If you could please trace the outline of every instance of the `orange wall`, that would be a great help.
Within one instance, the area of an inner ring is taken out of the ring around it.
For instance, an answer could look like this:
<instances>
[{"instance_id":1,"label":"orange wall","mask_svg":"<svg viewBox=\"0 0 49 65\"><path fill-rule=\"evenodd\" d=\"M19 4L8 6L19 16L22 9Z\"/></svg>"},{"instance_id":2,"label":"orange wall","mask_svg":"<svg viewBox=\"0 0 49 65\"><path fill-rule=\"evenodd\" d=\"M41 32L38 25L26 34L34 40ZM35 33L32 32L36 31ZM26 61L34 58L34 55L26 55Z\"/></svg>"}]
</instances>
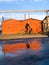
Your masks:
<instances>
[{"instance_id":1,"label":"orange wall","mask_svg":"<svg viewBox=\"0 0 49 65\"><path fill-rule=\"evenodd\" d=\"M32 32L34 33L38 33L42 31L41 28L41 21L36 19L32 19L32 18L28 20L31 28L32 28Z\"/></svg>"},{"instance_id":2,"label":"orange wall","mask_svg":"<svg viewBox=\"0 0 49 65\"><path fill-rule=\"evenodd\" d=\"M23 21L11 19L2 21L2 33L5 34L15 34L20 33L26 30L25 27L25 25L28 21L30 25L30 27L31 27L33 31L31 32L36 33L41 32L41 21L40 20L29 18L31 19L21 20Z\"/></svg>"}]
</instances>

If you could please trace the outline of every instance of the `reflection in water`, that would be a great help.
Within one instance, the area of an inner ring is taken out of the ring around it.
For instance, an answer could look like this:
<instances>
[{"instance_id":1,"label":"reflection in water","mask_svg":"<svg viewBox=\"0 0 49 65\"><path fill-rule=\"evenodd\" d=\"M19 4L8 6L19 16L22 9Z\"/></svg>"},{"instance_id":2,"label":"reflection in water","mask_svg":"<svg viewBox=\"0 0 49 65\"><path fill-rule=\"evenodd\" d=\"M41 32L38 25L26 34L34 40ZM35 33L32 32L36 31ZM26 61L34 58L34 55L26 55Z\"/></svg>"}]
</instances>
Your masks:
<instances>
[{"instance_id":1,"label":"reflection in water","mask_svg":"<svg viewBox=\"0 0 49 65\"><path fill-rule=\"evenodd\" d=\"M26 44L24 43L19 43L15 44L10 44L12 45L8 44L3 45L3 50L1 51L11 53L15 53L20 50L22 49L26 49Z\"/></svg>"},{"instance_id":2,"label":"reflection in water","mask_svg":"<svg viewBox=\"0 0 49 65\"><path fill-rule=\"evenodd\" d=\"M36 39L33 40L33 41L25 43L21 43L13 44L15 43L11 44L4 44L3 46L3 50L1 51L11 53L17 53L15 52L25 49L29 48L27 49L38 50L36 51L41 50L41 44L42 44L40 40ZM2 42L5 43L5 41Z\"/></svg>"},{"instance_id":3,"label":"reflection in water","mask_svg":"<svg viewBox=\"0 0 49 65\"><path fill-rule=\"evenodd\" d=\"M37 38L37 39L32 39L32 40L30 39L29 41L27 40L25 42L22 42L22 39L21 42L18 42L18 41L14 40L13 41L11 40L11 41L4 41L2 51L5 52L7 54L4 57L2 56L2 59L0 59L0 65L49 65L49 38ZM8 43L11 43L11 44L8 44ZM30 40L31 40L31 41ZM14 42L14 43L13 43Z\"/></svg>"},{"instance_id":4,"label":"reflection in water","mask_svg":"<svg viewBox=\"0 0 49 65\"><path fill-rule=\"evenodd\" d=\"M42 44L40 40L36 39L30 43L30 48L33 50L41 50L41 44Z\"/></svg>"},{"instance_id":5,"label":"reflection in water","mask_svg":"<svg viewBox=\"0 0 49 65\"><path fill-rule=\"evenodd\" d=\"M26 42L26 46L29 50L30 46L29 41L27 44Z\"/></svg>"}]
</instances>

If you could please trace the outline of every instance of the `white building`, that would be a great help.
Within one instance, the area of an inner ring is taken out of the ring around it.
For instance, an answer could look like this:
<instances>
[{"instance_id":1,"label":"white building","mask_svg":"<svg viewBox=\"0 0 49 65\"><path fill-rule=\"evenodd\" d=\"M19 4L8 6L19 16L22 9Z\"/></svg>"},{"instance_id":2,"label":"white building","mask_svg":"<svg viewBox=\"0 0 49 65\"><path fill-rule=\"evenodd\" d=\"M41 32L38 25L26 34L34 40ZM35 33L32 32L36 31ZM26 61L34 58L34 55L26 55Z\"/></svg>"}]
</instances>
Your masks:
<instances>
[{"instance_id":1,"label":"white building","mask_svg":"<svg viewBox=\"0 0 49 65\"><path fill-rule=\"evenodd\" d=\"M49 30L49 16L46 16L42 21L42 31L44 32L48 32Z\"/></svg>"}]
</instances>

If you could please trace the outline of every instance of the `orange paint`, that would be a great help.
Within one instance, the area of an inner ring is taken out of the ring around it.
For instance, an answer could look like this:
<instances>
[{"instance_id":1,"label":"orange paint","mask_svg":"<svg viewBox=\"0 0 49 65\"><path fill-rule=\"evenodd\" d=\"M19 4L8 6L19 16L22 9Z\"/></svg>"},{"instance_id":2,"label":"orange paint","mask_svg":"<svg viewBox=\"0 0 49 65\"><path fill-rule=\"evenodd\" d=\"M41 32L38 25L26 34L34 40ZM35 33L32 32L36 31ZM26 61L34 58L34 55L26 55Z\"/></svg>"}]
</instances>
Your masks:
<instances>
[{"instance_id":1,"label":"orange paint","mask_svg":"<svg viewBox=\"0 0 49 65\"><path fill-rule=\"evenodd\" d=\"M15 34L25 32L26 29L25 28L26 23L29 22L29 24L32 29L32 30L33 33L37 33L41 32L41 20L33 19L31 18L29 19L24 20L20 21L22 20L17 20L11 19L2 21L2 33L5 34Z\"/></svg>"},{"instance_id":2,"label":"orange paint","mask_svg":"<svg viewBox=\"0 0 49 65\"><path fill-rule=\"evenodd\" d=\"M38 40L34 40L34 41L30 43L30 49L35 50L40 50L41 48L41 42Z\"/></svg>"}]
</instances>

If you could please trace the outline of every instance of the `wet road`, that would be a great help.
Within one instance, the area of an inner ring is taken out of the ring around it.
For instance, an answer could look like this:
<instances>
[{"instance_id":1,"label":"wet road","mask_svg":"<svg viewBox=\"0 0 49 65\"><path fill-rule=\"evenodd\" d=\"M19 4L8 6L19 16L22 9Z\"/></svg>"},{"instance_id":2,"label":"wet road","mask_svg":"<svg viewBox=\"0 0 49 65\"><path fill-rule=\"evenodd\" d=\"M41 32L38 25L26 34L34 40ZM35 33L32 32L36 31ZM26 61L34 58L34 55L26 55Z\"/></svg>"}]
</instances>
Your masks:
<instances>
[{"instance_id":1,"label":"wet road","mask_svg":"<svg viewBox=\"0 0 49 65\"><path fill-rule=\"evenodd\" d=\"M12 40L14 41L10 40L9 42L9 40L4 43L5 46L6 44L11 46L13 43L16 44L21 44L25 43L26 45L26 43L30 44L30 48L29 49L27 48L23 49L23 48L16 52L15 48L14 51L12 48L11 51L13 50L13 51L17 53L13 54L15 53L10 53L10 52L6 53L4 57L4 52L2 51L2 47L3 45L1 43L3 43L3 41L0 41L0 60L0 65L49 65L49 38L34 38L32 39L23 39L19 40L21 39L17 40ZM10 47L9 46L9 48L10 48Z\"/></svg>"}]
</instances>

